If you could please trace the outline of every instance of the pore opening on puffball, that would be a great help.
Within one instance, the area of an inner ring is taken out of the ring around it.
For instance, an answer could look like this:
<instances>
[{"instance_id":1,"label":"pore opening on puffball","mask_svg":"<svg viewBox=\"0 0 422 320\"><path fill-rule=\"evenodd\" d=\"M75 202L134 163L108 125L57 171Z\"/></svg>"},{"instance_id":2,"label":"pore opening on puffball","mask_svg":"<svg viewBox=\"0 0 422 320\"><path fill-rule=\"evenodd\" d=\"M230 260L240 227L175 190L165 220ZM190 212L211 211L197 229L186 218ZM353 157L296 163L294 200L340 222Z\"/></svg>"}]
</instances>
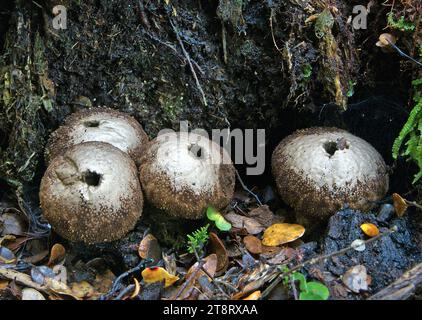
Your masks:
<instances>
[{"instance_id":1,"label":"pore opening on puffball","mask_svg":"<svg viewBox=\"0 0 422 320\"><path fill-rule=\"evenodd\" d=\"M99 186L101 182L101 175L95 172L92 172L88 170L88 171L83 174L83 179L85 183L89 186Z\"/></svg>"},{"instance_id":2,"label":"pore opening on puffball","mask_svg":"<svg viewBox=\"0 0 422 320\"><path fill-rule=\"evenodd\" d=\"M323 146L325 150L330 156L333 156L338 149L337 143L332 141L329 141L325 143L324 144Z\"/></svg>"}]
</instances>

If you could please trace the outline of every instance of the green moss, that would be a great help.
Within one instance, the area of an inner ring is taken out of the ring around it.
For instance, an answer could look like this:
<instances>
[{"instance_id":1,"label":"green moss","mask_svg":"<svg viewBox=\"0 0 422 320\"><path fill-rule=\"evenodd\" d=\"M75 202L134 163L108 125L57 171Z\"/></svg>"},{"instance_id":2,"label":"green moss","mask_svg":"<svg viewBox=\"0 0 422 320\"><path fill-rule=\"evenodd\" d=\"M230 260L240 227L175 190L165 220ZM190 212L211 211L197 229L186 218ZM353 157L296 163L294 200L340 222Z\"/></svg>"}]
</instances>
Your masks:
<instances>
[{"instance_id":1,"label":"green moss","mask_svg":"<svg viewBox=\"0 0 422 320\"><path fill-rule=\"evenodd\" d=\"M414 31L416 27L417 26L413 23L405 20L404 16L402 16L397 20L396 21L394 15L393 11L391 11L387 14L387 18L388 26L394 29L400 30L403 31Z\"/></svg>"}]
</instances>

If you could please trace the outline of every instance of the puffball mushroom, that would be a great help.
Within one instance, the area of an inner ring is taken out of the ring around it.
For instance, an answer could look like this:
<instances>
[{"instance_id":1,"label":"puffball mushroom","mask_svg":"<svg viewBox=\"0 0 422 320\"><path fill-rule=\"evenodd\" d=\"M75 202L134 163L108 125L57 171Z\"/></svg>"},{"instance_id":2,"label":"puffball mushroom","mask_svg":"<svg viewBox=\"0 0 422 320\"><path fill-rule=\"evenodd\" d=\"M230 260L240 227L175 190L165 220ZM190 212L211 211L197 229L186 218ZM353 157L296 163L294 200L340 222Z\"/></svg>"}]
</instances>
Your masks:
<instances>
[{"instance_id":1,"label":"puffball mushroom","mask_svg":"<svg viewBox=\"0 0 422 320\"><path fill-rule=\"evenodd\" d=\"M93 141L106 142L129 154L135 162L139 159L144 148L148 141L148 138L141 126L133 117L121 112L107 108L91 108L82 110L72 114L66 119L65 124L52 133L47 145L45 153L47 164L55 157L64 153L70 147L79 143Z\"/></svg>"},{"instance_id":2,"label":"puffball mushroom","mask_svg":"<svg viewBox=\"0 0 422 320\"><path fill-rule=\"evenodd\" d=\"M190 219L198 219L203 217L206 209L209 205L219 210L228 204L233 196L235 183L235 170L228 153L216 143L201 135L185 132L177 133L173 132L161 135L150 142L147 150L141 159L140 172L140 178L146 199L156 206L172 216Z\"/></svg>"},{"instance_id":3,"label":"puffball mushroom","mask_svg":"<svg viewBox=\"0 0 422 320\"><path fill-rule=\"evenodd\" d=\"M90 244L116 240L122 237L134 227L142 212L143 202L143 197L135 163L128 155L119 149L107 143L101 142L86 142L69 148L65 153L54 158L47 169L41 181L40 194L40 201L43 215L57 233L68 240Z\"/></svg>"},{"instance_id":4,"label":"puffball mushroom","mask_svg":"<svg viewBox=\"0 0 422 320\"><path fill-rule=\"evenodd\" d=\"M376 201L384 197L388 189L389 182L386 164L380 154L366 141L343 130L335 128L318 127L299 130L282 140L276 148L272 156L272 171L281 197L286 203L294 208L298 217L303 223L327 219L346 204L353 209L364 211L371 209Z\"/></svg>"}]
</instances>

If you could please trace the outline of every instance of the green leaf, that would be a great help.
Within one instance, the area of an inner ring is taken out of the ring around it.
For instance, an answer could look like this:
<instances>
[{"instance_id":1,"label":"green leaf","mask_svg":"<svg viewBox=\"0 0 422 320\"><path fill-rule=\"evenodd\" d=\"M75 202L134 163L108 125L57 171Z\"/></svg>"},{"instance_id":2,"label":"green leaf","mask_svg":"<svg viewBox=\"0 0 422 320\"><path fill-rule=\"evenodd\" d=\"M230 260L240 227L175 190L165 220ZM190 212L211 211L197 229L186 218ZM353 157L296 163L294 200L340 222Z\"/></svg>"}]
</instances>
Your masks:
<instances>
[{"instance_id":1,"label":"green leaf","mask_svg":"<svg viewBox=\"0 0 422 320\"><path fill-rule=\"evenodd\" d=\"M317 282L307 282L307 292L312 295L319 296L319 299L317 300L327 300L329 297L329 291L327 287L321 283Z\"/></svg>"},{"instance_id":2,"label":"green leaf","mask_svg":"<svg viewBox=\"0 0 422 320\"><path fill-rule=\"evenodd\" d=\"M229 231L232 227L232 226L229 222L225 220L223 216L220 215L220 219L219 217L215 222L216 227L220 230L223 231Z\"/></svg>"},{"instance_id":3,"label":"green leaf","mask_svg":"<svg viewBox=\"0 0 422 320\"><path fill-rule=\"evenodd\" d=\"M212 221L215 221L219 218L217 217L222 215L214 208L210 206L207 209L207 218Z\"/></svg>"},{"instance_id":4,"label":"green leaf","mask_svg":"<svg viewBox=\"0 0 422 320\"><path fill-rule=\"evenodd\" d=\"M300 292L299 296L299 300L326 300L324 299L323 299L319 296L309 292Z\"/></svg>"},{"instance_id":5,"label":"green leaf","mask_svg":"<svg viewBox=\"0 0 422 320\"><path fill-rule=\"evenodd\" d=\"M208 207L207 210L207 218L212 221L214 221L217 228L222 231L229 231L232 227L232 225L222 216L220 212L219 212L214 208L212 207Z\"/></svg>"}]
</instances>

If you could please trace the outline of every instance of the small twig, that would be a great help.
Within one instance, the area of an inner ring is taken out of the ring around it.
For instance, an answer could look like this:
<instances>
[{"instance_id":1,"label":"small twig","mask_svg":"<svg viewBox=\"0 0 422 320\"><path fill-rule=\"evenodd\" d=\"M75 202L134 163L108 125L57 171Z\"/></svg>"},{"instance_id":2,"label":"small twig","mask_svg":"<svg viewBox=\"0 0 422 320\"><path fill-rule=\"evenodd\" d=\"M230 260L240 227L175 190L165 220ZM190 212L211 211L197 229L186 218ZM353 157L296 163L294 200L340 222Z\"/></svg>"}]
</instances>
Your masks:
<instances>
[{"instance_id":1,"label":"small twig","mask_svg":"<svg viewBox=\"0 0 422 320\"><path fill-rule=\"evenodd\" d=\"M278 52L282 53L282 51L278 46L276 42L276 41L273 30L273 24L272 20L273 16L273 9L271 9L270 17L269 20L271 32L272 40L274 45Z\"/></svg>"},{"instance_id":2,"label":"small twig","mask_svg":"<svg viewBox=\"0 0 422 320\"><path fill-rule=\"evenodd\" d=\"M298 300L298 296L297 292L296 285L292 277L290 277L290 282L292 289L295 301L296 300Z\"/></svg>"},{"instance_id":3,"label":"small twig","mask_svg":"<svg viewBox=\"0 0 422 320\"><path fill-rule=\"evenodd\" d=\"M408 55L405 53L393 43L388 39L386 39L387 41L401 56L406 58L419 65L420 66L422 66L422 63L418 61L412 57Z\"/></svg>"},{"instance_id":4,"label":"small twig","mask_svg":"<svg viewBox=\"0 0 422 320\"><path fill-rule=\"evenodd\" d=\"M409 201L405 199L404 198L405 203L409 206L412 206L417 208L421 210L422 210L422 205L421 205L414 201Z\"/></svg>"},{"instance_id":5,"label":"small twig","mask_svg":"<svg viewBox=\"0 0 422 320\"><path fill-rule=\"evenodd\" d=\"M224 23L224 21L221 21L222 34L222 38L223 56L223 60L226 65L227 63L228 58L227 53L227 48L226 35L226 31Z\"/></svg>"},{"instance_id":6,"label":"small twig","mask_svg":"<svg viewBox=\"0 0 422 320\"><path fill-rule=\"evenodd\" d=\"M114 280L112 286L110 290L107 294L103 295L98 299L101 300L106 300L115 294L117 290L119 290L120 285L122 280L130 275L139 271L144 268L145 268L145 266L154 261L151 259L144 259L135 267L123 273Z\"/></svg>"},{"instance_id":7,"label":"small twig","mask_svg":"<svg viewBox=\"0 0 422 320\"><path fill-rule=\"evenodd\" d=\"M177 29L174 23L171 18L169 20L178 41L181 47L183 53L188 63L196 83L196 85L202 96L203 102L205 106L207 106L207 102L205 94L200 84L199 80L197 76L194 68L192 64L191 59L189 55L184 46Z\"/></svg>"},{"instance_id":8,"label":"small twig","mask_svg":"<svg viewBox=\"0 0 422 320\"><path fill-rule=\"evenodd\" d=\"M289 271L282 273L279 272L279 274L271 284L266 288L262 294L260 299L262 299L268 295L283 279L285 277L291 274L297 270L301 269L306 266L314 264L320 261L326 260L331 258L335 256L341 255L354 248L355 247L351 245L347 247L329 254L324 255L320 256L307 260L300 264L290 269ZM362 243L368 244L377 240L383 237L391 234L397 231L397 227L393 226L390 230L367 240Z\"/></svg>"},{"instance_id":9,"label":"small twig","mask_svg":"<svg viewBox=\"0 0 422 320\"><path fill-rule=\"evenodd\" d=\"M239 173L237 169L235 169L236 174L238 179L241 184L242 188L250 194L255 198L259 205L262 205L262 203L257 195L253 192L246 186L241 178Z\"/></svg>"},{"instance_id":10,"label":"small twig","mask_svg":"<svg viewBox=\"0 0 422 320\"><path fill-rule=\"evenodd\" d=\"M134 290L135 286L134 284L131 284L128 286L120 292L118 296L115 296L117 297L113 299L115 300L120 300L132 291Z\"/></svg>"}]
</instances>

